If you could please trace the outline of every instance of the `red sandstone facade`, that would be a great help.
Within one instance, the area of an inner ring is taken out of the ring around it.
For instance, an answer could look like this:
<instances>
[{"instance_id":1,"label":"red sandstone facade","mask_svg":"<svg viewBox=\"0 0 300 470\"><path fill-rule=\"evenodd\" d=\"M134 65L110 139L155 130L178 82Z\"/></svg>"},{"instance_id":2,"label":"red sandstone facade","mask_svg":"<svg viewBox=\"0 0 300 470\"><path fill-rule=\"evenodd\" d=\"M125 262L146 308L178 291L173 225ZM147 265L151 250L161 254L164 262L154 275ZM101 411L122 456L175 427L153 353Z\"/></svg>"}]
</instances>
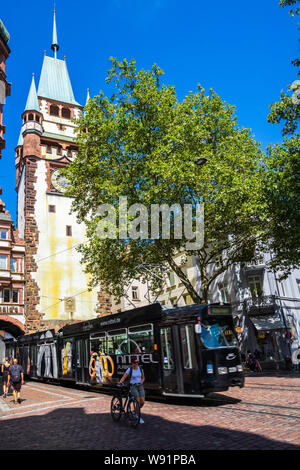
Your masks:
<instances>
[{"instance_id":1,"label":"red sandstone facade","mask_svg":"<svg viewBox=\"0 0 300 470\"><path fill-rule=\"evenodd\" d=\"M5 67L5 63L9 55L10 50L7 44L9 37L8 33L5 29L3 24L0 19L0 159L1 157L1 153L5 146L5 138L4 140L5 127L3 123L3 107L6 97L10 95L10 85L6 79Z\"/></svg>"},{"instance_id":2,"label":"red sandstone facade","mask_svg":"<svg viewBox=\"0 0 300 470\"><path fill-rule=\"evenodd\" d=\"M0 198L0 320L6 319L6 323L15 319L22 322L24 318L24 289L25 281L24 276L25 254L25 244L24 240L20 239L18 235L18 231L14 228L13 222L9 213L5 208L5 205Z\"/></svg>"}]
</instances>

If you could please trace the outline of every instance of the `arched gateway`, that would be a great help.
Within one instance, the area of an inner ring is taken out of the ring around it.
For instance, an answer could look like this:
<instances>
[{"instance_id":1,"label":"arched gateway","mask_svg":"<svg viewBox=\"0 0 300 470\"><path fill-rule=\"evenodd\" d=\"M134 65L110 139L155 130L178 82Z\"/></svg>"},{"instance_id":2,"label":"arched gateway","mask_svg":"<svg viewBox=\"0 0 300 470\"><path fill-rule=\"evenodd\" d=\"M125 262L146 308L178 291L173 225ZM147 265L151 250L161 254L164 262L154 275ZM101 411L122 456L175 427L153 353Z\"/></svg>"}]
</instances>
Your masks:
<instances>
[{"instance_id":1,"label":"arched gateway","mask_svg":"<svg viewBox=\"0 0 300 470\"><path fill-rule=\"evenodd\" d=\"M25 333L25 328L23 324L18 320L12 317L5 315L1 315L0 320L0 363L3 363L5 358L5 345L4 341L5 337L8 337L12 336L16 338Z\"/></svg>"}]
</instances>

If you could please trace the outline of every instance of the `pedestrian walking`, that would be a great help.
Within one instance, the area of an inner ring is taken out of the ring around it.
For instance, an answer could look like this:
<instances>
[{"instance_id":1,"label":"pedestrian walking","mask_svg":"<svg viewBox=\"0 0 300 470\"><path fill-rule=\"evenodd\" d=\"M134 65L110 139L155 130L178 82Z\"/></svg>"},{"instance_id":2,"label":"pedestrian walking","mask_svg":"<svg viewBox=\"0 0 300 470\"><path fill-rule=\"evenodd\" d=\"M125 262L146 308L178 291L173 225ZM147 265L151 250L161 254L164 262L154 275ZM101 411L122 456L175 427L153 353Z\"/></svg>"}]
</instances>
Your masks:
<instances>
[{"instance_id":1,"label":"pedestrian walking","mask_svg":"<svg viewBox=\"0 0 300 470\"><path fill-rule=\"evenodd\" d=\"M130 393L135 397L139 404L140 409L144 406L145 400L145 393L144 389L143 384L145 380L144 370L139 366L139 360L133 358L131 362L131 367L129 367L121 378L119 383L123 383L129 376L130 389ZM140 417L140 423L144 425L144 420Z\"/></svg>"},{"instance_id":2,"label":"pedestrian walking","mask_svg":"<svg viewBox=\"0 0 300 470\"><path fill-rule=\"evenodd\" d=\"M13 366L12 364L9 368L8 374L9 372L8 379L8 388L11 383L13 390L14 403L16 404L19 403L20 405L21 401L20 395L21 389L22 384L23 386L24 380L24 372L22 366L18 364L18 359L14 357L13 362Z\"/></svg>"},{"instance_id":3,"label":"pedestrian walking","mask_svg":"<svg viewBox=\"0 0 300 470\"><path fill-rule=\"evenodd\" d=\"M3 398L6 398L8 394L8 379L10 363L9 362L8 357L6 357L5 360L4 364L2 364L1 368L2 378L3 394Z\"/></svg>"}]
</instances>

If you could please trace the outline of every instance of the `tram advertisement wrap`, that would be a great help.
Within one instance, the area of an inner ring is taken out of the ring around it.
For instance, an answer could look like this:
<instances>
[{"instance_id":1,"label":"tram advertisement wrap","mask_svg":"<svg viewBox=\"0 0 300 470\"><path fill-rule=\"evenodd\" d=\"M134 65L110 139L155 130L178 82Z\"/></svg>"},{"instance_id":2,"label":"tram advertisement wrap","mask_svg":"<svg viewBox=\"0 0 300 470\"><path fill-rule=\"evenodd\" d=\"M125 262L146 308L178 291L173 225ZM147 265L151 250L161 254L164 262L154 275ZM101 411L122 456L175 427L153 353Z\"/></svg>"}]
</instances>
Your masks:
<instances>
[{"instance_id":1,"label":"tram advertisement wrap","mask_svg":"<svg viewBox=\"0 0 300 470\"><path fill-rule=\"evenodd\" d=\"M90 382L92 384L103 384L110 383L115 370L113 359L109 356L108 356L101 352L97 353L92 351L89 364L89 368Z\"/></svg>"}]
</instances>

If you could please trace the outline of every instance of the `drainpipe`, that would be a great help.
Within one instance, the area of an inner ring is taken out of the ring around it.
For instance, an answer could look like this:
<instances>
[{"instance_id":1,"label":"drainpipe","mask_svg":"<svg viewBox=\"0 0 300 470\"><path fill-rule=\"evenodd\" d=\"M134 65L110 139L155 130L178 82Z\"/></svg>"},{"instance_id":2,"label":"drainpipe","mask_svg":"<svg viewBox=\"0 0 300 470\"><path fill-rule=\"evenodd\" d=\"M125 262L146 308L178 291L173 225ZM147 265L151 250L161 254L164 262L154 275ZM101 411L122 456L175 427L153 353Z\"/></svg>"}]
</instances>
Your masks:
<instances>
[{"instance_id":1,"label":"drainpipe","mask_svg":"<svg viewBox=\"0 0 300 470\"><path fill-rule=\"evenodd\" d=\"M285 328L285 332L288 332L288 329L284 313L283 309L282 302L280 294L278 281L276 275L275 270L273 270L274 277L277 291L278 297L280 304L280 308L281 314ZM289 356L290 355L291 357L291 350L290 343L288 343ZM271 252L270 251L270 256L271 260L273 260Z\"/></svg>"}]
</instances>

